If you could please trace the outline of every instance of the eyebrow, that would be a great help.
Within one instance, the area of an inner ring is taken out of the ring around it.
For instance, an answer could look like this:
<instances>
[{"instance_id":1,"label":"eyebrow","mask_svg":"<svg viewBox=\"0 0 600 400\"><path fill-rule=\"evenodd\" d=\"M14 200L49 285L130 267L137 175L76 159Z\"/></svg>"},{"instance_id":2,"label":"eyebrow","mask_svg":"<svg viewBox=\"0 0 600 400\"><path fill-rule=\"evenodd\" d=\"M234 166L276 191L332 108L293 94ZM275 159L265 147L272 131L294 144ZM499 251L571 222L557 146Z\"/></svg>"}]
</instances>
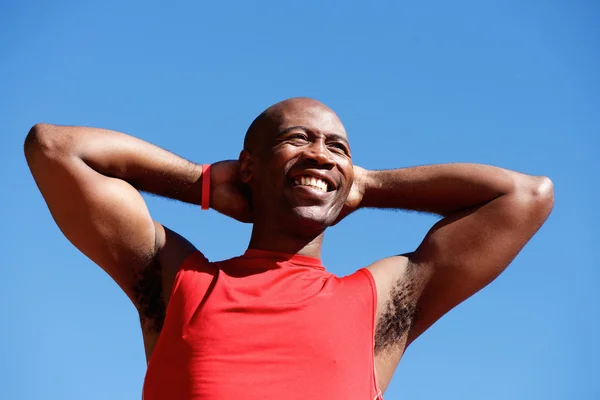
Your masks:
<instances>
[{"instance_id":1,"label":"eyebrow","mask_svg":"<svg viewBox=\"0 0 600 400\"><path fill-rule=\"evenodd\" d=\"M296 126L288 127L277 134L277 137L284 135L294 130L301 130L307 132L311 132L313 131L309 128L305 127L305 126L298 125ZM326 137L329 138L342 142L349 148L349 143L347 139L342 135L337 133L325 133Z\"/></svg>"}]
</instances>

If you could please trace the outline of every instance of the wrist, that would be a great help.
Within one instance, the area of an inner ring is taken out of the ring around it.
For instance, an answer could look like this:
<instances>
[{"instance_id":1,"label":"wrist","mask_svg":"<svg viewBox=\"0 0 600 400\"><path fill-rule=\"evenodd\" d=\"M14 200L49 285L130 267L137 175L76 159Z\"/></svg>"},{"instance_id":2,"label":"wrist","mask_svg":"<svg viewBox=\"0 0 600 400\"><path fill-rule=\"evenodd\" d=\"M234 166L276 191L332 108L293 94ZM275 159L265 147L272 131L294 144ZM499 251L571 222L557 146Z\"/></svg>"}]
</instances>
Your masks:
<instances>
[{"instance_id":1,"label":"wrist","mask_svg":"<svg viewBox=\"0 0 600 400\"><path fill-rule=\"evenodd\" d=\"M369 184L370 179L370 171L355 165L353 168L353 180L352 184L346 203L346 207L349 212L352 212L360 208L364 207L363 201L365 193Z\"/></svg>"},{"instance_id":2,"label":"wrist","mask_svg":"<svg viewBox=\"0 0 600 400\"><path fill-rule=\"evenodd\" d=\"M200 205L202 210L208 210L210 205L211 185L211 164L202 164L201 187L201 201Z\"/></svg>"}]
</instances>

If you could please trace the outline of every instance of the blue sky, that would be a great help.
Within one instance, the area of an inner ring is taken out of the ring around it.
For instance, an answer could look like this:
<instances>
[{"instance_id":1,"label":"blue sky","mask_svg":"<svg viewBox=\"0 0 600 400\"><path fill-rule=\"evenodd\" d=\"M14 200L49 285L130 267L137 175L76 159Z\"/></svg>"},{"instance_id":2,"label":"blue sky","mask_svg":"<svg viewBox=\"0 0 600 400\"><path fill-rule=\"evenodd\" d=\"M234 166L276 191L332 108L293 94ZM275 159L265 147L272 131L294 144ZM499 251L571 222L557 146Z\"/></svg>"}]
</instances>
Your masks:
<instances>
[{"instance_id":1,"label":"blue sky","mask_svg":"<svg viewBox=\"0 0 600 400\"><path fill-rule=\"evenodd\" d=\"M5 189L0 197L2 272L0 354L0 399L139 399L146 365L135 309L108 276L78 252L59 234L30 176L21 150L26 131L36 122L97 126L130 133L202 164L237 157L245 130L255 115L271 104L292 96L314 96L337 111L349 132L355 163L367 168L387 168L456 161L480 162L553 178L556 193L555 208L547 223L497 281L443 318L408 350L386 394L386 399L600 399L599 366L600 306L598 260L593 251L598 240L592 225L599 222L600 78L600 6L595 1L489 1L367 2L318 1L289 2L27 1L0 1L0 129L2 136L0 177ZM366 210L351 216L328 233L322 258L330 271L343 275L383 257L414 249L435 219L419 214ZM188 238L213 260L230 257L245 251L251 227L189 205L148 197L152 216Z\"/></svg>"}]
</instances>

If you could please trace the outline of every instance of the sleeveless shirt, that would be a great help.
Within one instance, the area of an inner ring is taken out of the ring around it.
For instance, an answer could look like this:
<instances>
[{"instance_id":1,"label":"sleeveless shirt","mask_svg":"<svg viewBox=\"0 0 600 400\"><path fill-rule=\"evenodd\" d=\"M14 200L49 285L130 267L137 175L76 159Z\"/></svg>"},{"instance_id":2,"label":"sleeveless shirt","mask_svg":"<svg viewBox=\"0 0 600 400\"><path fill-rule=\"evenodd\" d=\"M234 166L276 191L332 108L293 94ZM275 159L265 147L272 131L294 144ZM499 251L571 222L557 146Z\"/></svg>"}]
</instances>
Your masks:
<instances>
[{"instance_id":1,"label":"sleeveless shirt","mask_svg":"<svg viewBox=\"0 0 600 400\"><path fill-rule=\"evenodd\" d=\"M341 278L326 271L318 258L259 250L247 250L242 256L219 262L210 262L199 252L192 253L183 263L176 276L162 331L149 361L143 389L143 400L256 400L274 399L297 400L370 400L382 398L376 383L374 367L374 323L377 300L375 286L371 273L366 268Z\"/></svg>"}]
</instances>

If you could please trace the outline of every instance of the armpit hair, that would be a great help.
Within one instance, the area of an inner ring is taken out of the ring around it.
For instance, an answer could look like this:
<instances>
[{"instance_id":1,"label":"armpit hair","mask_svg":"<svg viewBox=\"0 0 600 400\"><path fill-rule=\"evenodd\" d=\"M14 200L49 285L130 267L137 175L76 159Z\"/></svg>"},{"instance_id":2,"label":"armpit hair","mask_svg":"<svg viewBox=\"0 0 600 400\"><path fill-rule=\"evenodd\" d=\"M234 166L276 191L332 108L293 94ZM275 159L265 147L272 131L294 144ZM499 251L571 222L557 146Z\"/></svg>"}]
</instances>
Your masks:
<instances>
[{"instance_id":1,"label":"armpit hair","mask_svg":"<svg viewBox=\"0 0 600 400\"><path fill-rule=\"evenodd\" d=\"M374 349L376 354L400 343L405 337L413 323L417 310L416 286L417 284L409 271L408 277L404 277L396 282L391 290L390 297L385 306L385 310L380 317L377 323L375 335L375 347Z\"/></svg>"},{"instance_id":2,"label":"armpit hair","mask_svg":"<svg viewBox=\"0 0 600 400\"><path fill-rule=\"evenodd\" d=\"M141 323L143 330L155 333L159 333L162 329L166 312L166 307L163 294L162 281L162 274L160 265L155 258L137 273L137 281L134 287L134 291Z\"/></svg>"}]
</instances>

